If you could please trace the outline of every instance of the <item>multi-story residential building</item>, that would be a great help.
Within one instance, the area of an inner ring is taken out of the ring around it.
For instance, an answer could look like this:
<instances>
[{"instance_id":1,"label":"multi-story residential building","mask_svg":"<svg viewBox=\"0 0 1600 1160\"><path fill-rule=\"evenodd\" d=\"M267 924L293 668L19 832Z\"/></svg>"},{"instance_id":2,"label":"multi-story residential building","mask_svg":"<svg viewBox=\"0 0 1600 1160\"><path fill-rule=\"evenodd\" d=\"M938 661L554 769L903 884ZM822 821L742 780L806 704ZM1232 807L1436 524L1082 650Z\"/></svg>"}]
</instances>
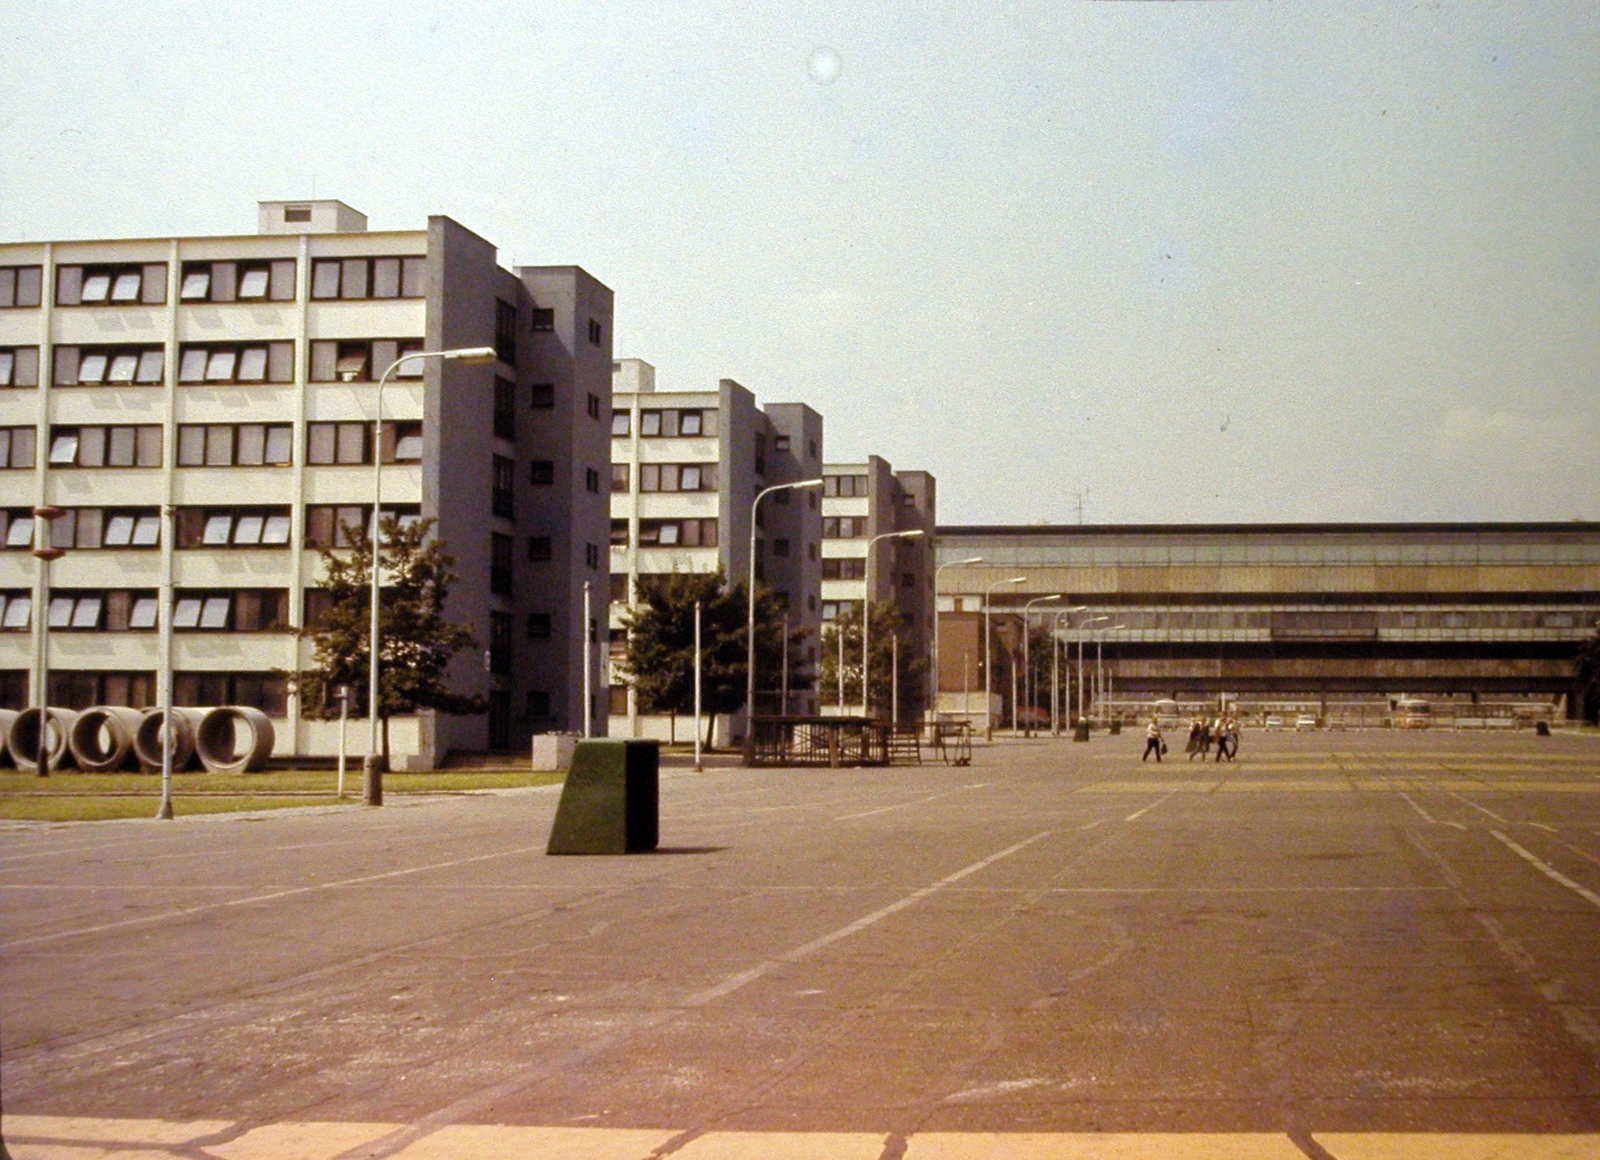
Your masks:
<instances>
[{"instance_id":1,"label":"multi-story residential building","mask_svg":"<svg viewBox=\"0 0 1600 1160\"><path fill-rule=\"evenodd\" d=\"M1578 712L1575 650L1600 624L1600 523L1573 521L1558 523L1483 523L944 527L939 530L940 563L982 558L977 566L947 567L940 576L940 709L984 722L984 602L990 606L994 724L1009 723L1021 613L1030 600L1035 634L1054 624L1065 647L1086 650L1084 680L1072 681L1071 710L1100 700L1250 702L1298 699L1318 712L1335 703L1382 705L1409 696L1475 703L1521 697L1565 702L1568 713ZM1035 705L1049 706L1048 682L1030 697Z\"/></svg>"},{"instance_id":2,"label":"multi-story residential building","mask_svg":"<svg viewBox=\"0 0 1600 1160\"><path fill-rule=\"evenodd\" d=\"M713 391L656 392L654 367L639 359L615 362L611 419L611 628L613 653L620 652L626 639L621 617L639 576L675 572L723 572L731 584L750 577L751 506L759 491L772 485L818 478L822 473L823 418L808 406L795 403L758 406L754 394L733 380L723 379ZM754 574L757 582L773 590L788 609L792 627L806 633L806 641L790 658L792 674L808 675L814 662L821 607L821 518L819 488L777 491L761 502L755 538ZM672 720L641 713L634 692L618 680L611 690L611 735L668 737ZM758 673L757 703L762 713L779 710L782 673ZM743 717L718 722L719 744L743 735ZM815 693L793 691L790 712L815 712Z\"/></svg>"},{"instance_id":3,"label":"multi-story residential building","mask_svg":"<svg viewBox=\"0 0 1600 1160\"><path fill-rule=\"evenodd\" d=\"M344 546L371 521L374 455L383 465L381 510L434 518L460 573L445 615L471 625L484 652L458 657L450 676L455 689L487 697L487 716L437 719L430 712L392 723L392 745L400 767L429 767L449 751L520 746L532 732L579 728L583 715L583 581L592 583L596 622L605 622L604 541L612 292L578 267L500 268L492 244L442 215L420 230L368 232L364 215L336 201L260 202L258 235L0 244L0 409L0 704L30 704L40 676L32 659L40 594L30 547L33 506L66 508L51 534L67 554L54 565L49 606L51 703L155 705L170 670L176 704L252 704L276 718L278 755L328 754L336 748L335 724L313 720L280 675L309 661L310 647L293 633L319 615L319 548ZM403 353L493 346L494 366L430 358L401 363L378 399L381 374ZM161 590L173 588L172 656L161 656L156 626ZM603 729L604 697L593 708Z\"/></svg>"},{"instance_id":4,"label":"multi-story residential building","mask_svg":"<svg viewBox=\"0 0 1600 1160\"><path fill-rule=\"evenodd\" d=\"M862 609L870 570L873 605L892 601L901 624L897 634L903 672L919 672L925 676L900 688L901 719L916 719L929 701L926 662L931 642L934 611L933 558L936 511L936 480L927 471L895 471L887 461L872 455L863 463L824 466L822 572L822 616L824 623ZM860 706L845 705L843 712L860 712ZM915 531L923 534L912 538L894 534ZM888 710L890 706L873 706L874 712ZM835 703L827 711L841 711Z\"/></svg>"}]
</instances>

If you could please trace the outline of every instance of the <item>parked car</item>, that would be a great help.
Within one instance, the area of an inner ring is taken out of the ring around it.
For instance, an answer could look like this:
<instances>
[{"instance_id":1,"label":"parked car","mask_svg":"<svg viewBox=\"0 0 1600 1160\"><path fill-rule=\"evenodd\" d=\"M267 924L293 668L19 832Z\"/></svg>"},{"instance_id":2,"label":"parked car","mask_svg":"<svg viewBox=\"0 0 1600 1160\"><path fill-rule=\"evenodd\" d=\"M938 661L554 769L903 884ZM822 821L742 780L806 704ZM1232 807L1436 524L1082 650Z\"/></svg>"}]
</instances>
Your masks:
<instances>
[{"instance_id":1,"label":"parked car","mask_svg":"<svg viewBox=\"0 0 1600 1160\"><path fill-rule=\"evenodd\" d=\"M1310 714L1301 714L1296 717L1295 726L1296 731L1313 730L1317 729L1317 720L1315 716Z\"/></svg>"}]
</instances>

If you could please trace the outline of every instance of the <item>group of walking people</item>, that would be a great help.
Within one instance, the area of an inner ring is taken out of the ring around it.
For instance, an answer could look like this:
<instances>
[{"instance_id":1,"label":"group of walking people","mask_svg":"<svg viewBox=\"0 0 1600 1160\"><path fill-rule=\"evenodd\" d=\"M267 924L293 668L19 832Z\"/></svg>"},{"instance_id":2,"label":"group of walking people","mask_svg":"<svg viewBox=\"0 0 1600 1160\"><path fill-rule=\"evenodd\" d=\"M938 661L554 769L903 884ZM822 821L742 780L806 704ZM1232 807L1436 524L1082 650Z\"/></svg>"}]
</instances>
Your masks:
<instances>
[{"instance_id":1,"label":"group of walking people","mask_svg":"<svg viewBox=\"0 0 1600 1160\"><path fill-rule=\"evenodd\" d=\"M1186 748L1191 762L1197 755L1203 762L1214 744L1216 748L1214 761L1234 760L1237 753L1240 733L1237 719L1231 716L1220 716L1214 720L1197 719L1192 723ZM1158 764L1167 750L1158 721L1152 717L1146 731L1146 746L1140 760L1145 762L1153 753Z\"/></svg>"},{"instance_id":2,"label":"group of walking people","mask_svg":"<svg viewBox=\"0 0 1600 1160\"><path fill-rule=\"evenodd\" d=\"M1191 725L1186 751L1191 761L1197 756L1204 761L1212 746L1216 747L1214 761L1234 760L1238 749L1240 733L1237 719L1231 716L1221 716L1211 721L1198 717Z\"/></svg>"}]
</instances>

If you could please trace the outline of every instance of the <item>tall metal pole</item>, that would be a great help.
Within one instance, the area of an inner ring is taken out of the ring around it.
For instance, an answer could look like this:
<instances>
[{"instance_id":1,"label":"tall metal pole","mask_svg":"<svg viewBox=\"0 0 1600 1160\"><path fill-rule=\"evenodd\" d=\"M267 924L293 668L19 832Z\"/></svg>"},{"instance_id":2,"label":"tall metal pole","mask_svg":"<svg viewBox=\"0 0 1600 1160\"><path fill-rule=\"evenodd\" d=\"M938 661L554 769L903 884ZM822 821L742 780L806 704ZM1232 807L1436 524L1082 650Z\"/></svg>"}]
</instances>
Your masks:
<instances>
[{"instance_id":1,"label":"tall metal pole","mask_svg":"<svg viewBox=\"0 0 1600 1160\"><path fill-rule=\"evenodd\" d=\"M158 612L161 631L160 648L163 682L162 711L162 782L161 799L156 816L158 820L171 820L173 816L172 794L173 754L176 730L173 718L173 639L174 589L172 573L169 567L165 573ZM172 546L175 529L175 505L163 505L163 535L168 537L166 543ZM343 788L343 735L341 731L340 796Z\"/></svg>"},{"instance_id":2,"label":"tall metal pole","mask_svg":"<svg viewBox=\"0 0 1600 1160\"><path fill-rule=\"evenodd\" d=\"M842 619L836 615L835 623L838 652L836 668L838 691L839 716L845 716L845 686L844 667L845 661L844 630Z\"/></svg>"},{"instance_id":3,"label":"tall metal pole","mask_svg":"<svg viewBox=\"0 0 1600 1160\"><path fill-rule=\"evenodd\" d=\"M786 613L783 619L783 633L781 645L782 652L781 691L780 715L787 716L789 704L789 620Z\"/></svg>"},{"instance_id":4,"label":"tall metal pole","mask_svg":"<svg viewBox=\"0 0 1600 1160\"><path fill-rule=\"evenodd\" d=\"M995 588L1005 584L1023 583L1027 580L1026 575L994 582L986 588L983 601L984 617L984 653L983 657L985 705L986 740L992 740L993 732L992 709L992 690L991 671L992 667L991 622L990 610L992 594Z\"/></svg>"},{"instance_id":5,"label":"tall metal pole","mask_svg":"<svg viewBox=\"0 0 1600 1160\"><path fill-rule=\"evenodd\" d=\"M593 737L593 679L594 661L593 654L595 631L592 616L592 581L584 580L583 586L583 735L586 739Z\"/></svg>"},{"instance_id":6,"label":"tall metal pole","mask_svg":"<svg viewBox=\"0 0 1600 1160\"><path fill-rule=\"evenodd\" d=\"M756 670L755 628L757 519L760 502L766 495L780 490L822 487L823 480L818 478L772 485L759 491L751 503L748 566L747 651L747 677L746 704L747 722L744 749L745 765L751 764L754 753L754 733Z\"/></svg>"},{"instance_id":7,"label":"tall metal pole","mask_svg":"<svg viewBox=\"0 0 1600 1160\"><path fill-rule=\"evenodd\" d=\"M339 690L340 710L336 799L341 801L344 795L347 758L347 727L350 690L349 685L340 685Z\"/></svg>"},{"instance_id":8,"label":"tall metal pole","mask_svg":"<svg viewBox=\"0 0 1600 1160\"><path fill-rule=\"evenodd\" d=\"M694 768L697 773L703 770L702 762L701 741L703 725L702 710L702 657L701 632L702 602L697 600L694 607L694 711L695 717Z\"/></svg>"},{"instance_id":9,"label":"tall metal pole","mask_svg":"<svg viewBox=\"0 0 1600 1160\"><path fill-rule=\"evenodd\" d=\"M1035 701L1031 663L1031 612L1033 605L1061 599L1062 594L1053 594L1028 600L1024 606L1023 638L1024 668L1022 683L1024 694L1030 713ZM1031 735L1031 719L1024 723L1024 733ZM1015 732L1015 712L1012 730Z\"/></svg>"},{"instance_id":10,"label":"tall metal pole","mask_svg":"<svg viewBox=\"0 0 1600 1160\"><path fill-rule=\"evenodd\" d=\"M35 691L39 714L36 775L40 777L49 777L48 647L51 563L66 553L52 543L52 522L66 513L63 509L49 505L33 507L35 546L31 552L39 561L40 588L39 607L35 612L36 626L38 687Z\"/></svg>"},{"instance_id":11,"label":"tall metal pole","mask_svg":"<svg viewBox=\"0 0 1600 1160\"><path fill-rule=\"evenodd\" d=\"M891 661L891 723L899 723L899 690L898 671L899 667L898 652L898 630L892 634Z\"/></svg>"},{"instance_id":12,"label":"tall metal pole","mask_svg":"<svg viewBox=\"0 0 1600 1160\"><path fill-rule=\"evenodd\" d=\"M1051 725L1052 737L1059 737L1059 665L1060 643L1057 633L1057 622L1052 624L1051 641L1052 656L1051 661Z\"/></svg>"},{"instance_id":13,"label":"tall metal pole","mask_svg":"<svg viewBox=\"0 0 1600 1160\"><path fill-rule=\"evenodd\" d=\"M893 538L907 539L921 537L925 533L919 529L882 533L868 539L864 574L865 588L865 598L863 606L863 675L862 679L863 699L863 716L870 716L870 625L873 600L873 573L874 547L881 540Z\"/></svg>"},{"instance_id":14,"label":"tall metal pole","mask_svg":"<svg viewBox=\"0 0 1600 1160\"><path fill-rule=\"evenodd\" d=\"M962 560L949 562L935 567L934 574L934 609L932 643L930 662L930 707L936 718L938 709L940 674L940 646L939 575L945 568L975 565L983 563L985 559L979 555ZM962 706L964 713L968 707L964 698Z\"/></svg>"},{"instance_id":15,"label":"tall metal pole","mask_svg":"<svg viewBox=\"0 0 1600 1160\"><path fill-rule=\"evenodd\" d=\"M375 402L373 460L373 509L371 527L371 554L369 649L369 684L368 709L370 725L369 749L363 763L363 803L370 806L382 806L382 774L379 752L380 697L379 692L380 614L380 536L383 394L387 381L403 362L414 359L436 358L476 364L496 361L497 353L493 348L482 347L449 350L410 352L396 359L384 370L378 382Z\"/></svg>"}]
</instances>

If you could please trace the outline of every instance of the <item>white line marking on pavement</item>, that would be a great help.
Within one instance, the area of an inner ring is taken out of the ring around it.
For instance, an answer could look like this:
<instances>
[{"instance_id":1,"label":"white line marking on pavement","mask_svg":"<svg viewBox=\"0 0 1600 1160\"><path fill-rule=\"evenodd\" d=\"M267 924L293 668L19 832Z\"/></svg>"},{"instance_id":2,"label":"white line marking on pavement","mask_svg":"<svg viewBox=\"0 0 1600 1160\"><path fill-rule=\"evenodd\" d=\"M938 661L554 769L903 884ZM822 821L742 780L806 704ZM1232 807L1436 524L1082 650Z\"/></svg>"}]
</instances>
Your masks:
<instances>
[{"instance_id":1,"label":"white line marking on pavement","mask_svg":"<svg viewBox=\"0 0 1600 1160\"><path fill-rule=\"evenodd\" d=\"M1556 827L1545 824L1530 821L1525 823L1526 825L1543 830L1547 832L1553 833L1557 832Z\"/></svg>"},{"instance_id":2,"label":"white line marking on pavement","mask_svg":"<svg viewBox=\"0 0 1600 1160\"><path fill-rule=\"evenodd\" d=\"M938 800L969 789L981 788L985 783L978 785L963 786L958 789L944 792L912 801L886 806L864 812L834 817L833 821L855 820Z\"/></svg>"},{"instance_id":3,"label":"white line marking on pavement","mask_svg":"<svg viewBox=\"0 0 1600 1160\"><path fill-rule=\"evenodd\" d=\"M1454 797L1465 804L1504 824L1510 824L1508 819L1476 803L1456 792L1447 790L1450 796Z\"/></svg>"},{"instance_id":4,"label":"white line marking on pavement","mask_svg":"<svg viewBox=\"0 0 1600 1160\"><path fill-rule=\"evenodd\" d=\"M1149 805L1124 818L1124 821L1133 821L1152 810L1173 796L1178 791L1172 791L1157 800Z\"/></svg>"},{"instance_id":5,"label":"white line marking on pavement","mask_svg":"<svg viewBox=\"0 0 1600 1160\"><path fill-rule=\"evenodd\" d=\"M1469 828L1463 823L1434 818L1417 803L1405 791L1397 791L1404 800L1425 820L1431 824L1438 824L1447 825L1464 831Z\"/></svg>"},{"instance_id":6,"label":"white line marking on pavement","mask_svg":"<svg viewBox=\"0 0 1600 1160\"><path fill-rule=\"evenodd\" d=\"M194 906L163 913L21 939L0 944L0 951L110 930L186 917L210 910L255 904L298 895L470 864L537 851L540 846L526 846L511 850L329 882L287 889L220 902Z\"/></svg>"},{"instance_id":7,"label":"white line marking on pavement","mask_svg":"<svg viewBox=\"0 0 1600 1160\"><path fill-rule=\"evenodd\" d=\"M1491 830L1493 836L1548 877L1571 890L1600 909L1600 894L1596 894L1549 865L1502 833Z\"/></svg>"},{"instance_id":8,"label":"white line marking on pavement","mask_svg":"<svg viewBox=\"0 0 1600 1160\"><path fill-rule=\"evenodd\" d=\"M1055 832L1043 831L1012 845L913 892L838 929L731 976L719 984L685 998L677 1007L661 1008L579 1046L550 1057L521 1074L469 1094L372 1143L339 1154L334 1160L375 1160L396 1155L419 1140L493 1107L497 1102L522 1091L547 1076L575 1066L673 1018L685 1010L705 1006L736 991L781 966L793 964L908 907L938 891L1016 853Z\"/></svg>"}]
</instances>

